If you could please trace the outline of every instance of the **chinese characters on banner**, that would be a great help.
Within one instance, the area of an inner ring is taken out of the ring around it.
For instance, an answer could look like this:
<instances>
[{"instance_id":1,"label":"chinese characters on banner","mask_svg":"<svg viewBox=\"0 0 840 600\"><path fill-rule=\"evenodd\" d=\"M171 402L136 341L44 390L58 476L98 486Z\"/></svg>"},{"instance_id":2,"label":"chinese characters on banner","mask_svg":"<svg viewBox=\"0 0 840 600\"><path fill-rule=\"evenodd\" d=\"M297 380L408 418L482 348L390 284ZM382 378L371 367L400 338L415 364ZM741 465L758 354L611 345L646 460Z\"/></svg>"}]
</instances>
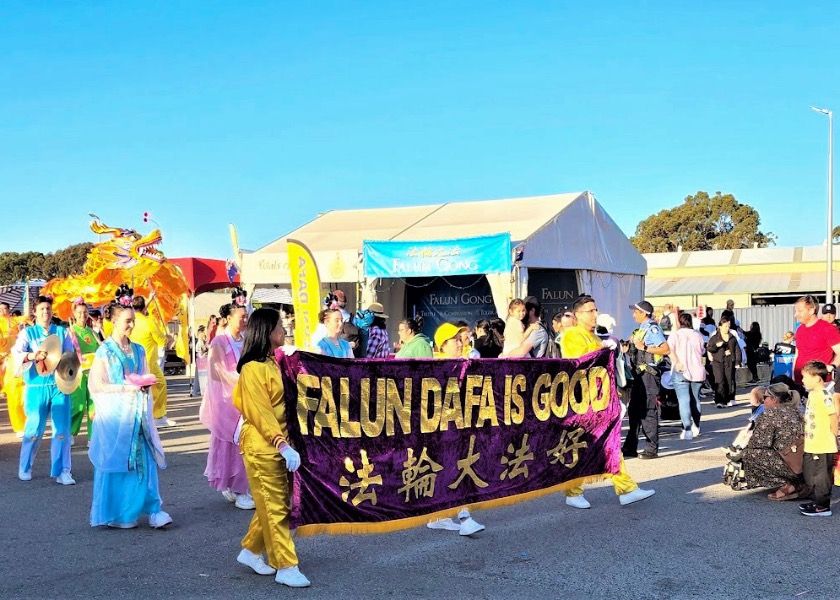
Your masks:
<instances>
[{"instance_id":1,"label":"chinese characters on banner","mask_svg":"<svg viewBox=\"0 0 840 600\"><path fill-rule=\"evenodd\" d=\"M345 360L299 352L281 359L290 442L302 454L302 466L296 477L292 523L301 533L385 531L419 524L435 513L470 506L516 501L517 495L561 489L576 480L618 473L620 458L620 414L610 350L603 350L576 360Z\"/></svg>"}]
</instances>

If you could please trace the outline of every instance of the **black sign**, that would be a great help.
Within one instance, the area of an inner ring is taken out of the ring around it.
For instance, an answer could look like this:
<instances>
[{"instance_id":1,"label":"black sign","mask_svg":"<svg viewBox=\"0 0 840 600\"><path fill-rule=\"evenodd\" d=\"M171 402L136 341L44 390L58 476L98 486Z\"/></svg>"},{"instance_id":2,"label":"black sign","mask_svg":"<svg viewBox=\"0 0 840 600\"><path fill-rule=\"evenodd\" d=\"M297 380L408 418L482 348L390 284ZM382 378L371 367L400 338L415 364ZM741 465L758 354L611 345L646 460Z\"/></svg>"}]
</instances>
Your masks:
<instances>
[{"instance_id":1,"label":"black sign","mask_svg":"<svg viewBox=\"0 0 840 600\"><path fill-rule=\"evenodd\" d=\"M575 270L543 269L528 268L528 295L532 295L538 298L544 310L544 322L550 323L555 313L570 309L575 300L579 295Z\"/></svg>"},{"instance_id":2,"label":"black sign","mask_svg":"<svg viewBox=\"0 0 840 600\"><path fill-rule=\"evenodd\" d=\"M485 276L455 276L431 278L411 278L406 280L407 315L412 316L419 315L423 317L423 333L432 338L437 327L445 322L466 321L471 327L478 319L488 319L498 316L489 284Z\"/></svg>"}]
</instances>

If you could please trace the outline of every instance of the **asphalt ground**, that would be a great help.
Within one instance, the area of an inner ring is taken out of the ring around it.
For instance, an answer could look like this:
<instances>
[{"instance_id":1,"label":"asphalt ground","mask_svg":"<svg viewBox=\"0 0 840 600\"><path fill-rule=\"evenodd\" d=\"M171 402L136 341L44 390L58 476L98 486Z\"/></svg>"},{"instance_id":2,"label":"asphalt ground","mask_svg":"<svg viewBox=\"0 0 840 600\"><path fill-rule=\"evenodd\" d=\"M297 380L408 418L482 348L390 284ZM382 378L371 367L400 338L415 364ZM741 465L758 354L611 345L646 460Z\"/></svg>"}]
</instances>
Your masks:
<instances>
[{"instance_id":1,"label":"asphalt ground","mask_svg":"<svg viewBox=\"0 0 840 600\"><path fill-rule=\"evenodd\" d=\"M659 460L627 460L627 469L642 487L656 489L654 497L622 508L609 483L587 487L591 510L569 509L560 494L474 514L488 529L473 538L423 527L388 534L308 537L296 541L302 571L313 581L310 589L294 590L275 584L272 577L259 577L234 561L252 512L236 509L208 486L203 474L209 437L197 418L200 399L188 397L184 378L170 378L170 414L180 425L160 431L170 467L160 474L160 492L175 524L164 530L90 528L88 519L92 492L92 467L87 458L84 435L80 435L72 452L76 486L62 487L48 477L48 441L43 444L30 483L17 480L19 442L10 430L4 404L0 418L0 600L48 598L293 598L592 598L651 599L706 598L838 598L840 585L835 568L840 538L840 514L827 518L801 517L796 502L770 502L764 490L734 491L721 484L724 451L749 414L742 392L739 407L720 410L705 401L701 436L689 441L678 440L678 427L663 426Z\"/></svg>"}]
</instances>

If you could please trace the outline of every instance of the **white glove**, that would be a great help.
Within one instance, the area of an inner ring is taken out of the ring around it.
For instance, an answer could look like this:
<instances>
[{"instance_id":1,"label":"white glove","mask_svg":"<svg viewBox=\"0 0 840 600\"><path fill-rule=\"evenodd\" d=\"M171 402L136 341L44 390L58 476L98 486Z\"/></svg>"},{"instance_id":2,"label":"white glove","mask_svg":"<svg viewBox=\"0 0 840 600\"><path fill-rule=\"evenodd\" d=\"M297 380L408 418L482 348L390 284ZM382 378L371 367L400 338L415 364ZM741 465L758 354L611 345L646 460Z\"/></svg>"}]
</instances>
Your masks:
<instances>
[{"instance_id":1,"label":"white glove","mask_svg":"<svg viewBox=\"0 0 840 600\"><path fill-rule=\"evenodd\" d=\"M281 456L286 460L287 468L289 472L295 472L300 467L301 461L300 454L290 446L285 446L280 452Z\"/></svg>"},{"instance_id":2,"label":"white glove","mask_svg":"<svg viewBox=\"0 0 840 600\"><path fill-rule=\"evenodd\" d=\"M608 348L612 350L616 348L617 344L615 340L611 339L607 338L609 339L603 341L603 346Z\"/></svg>"}]
</instances>

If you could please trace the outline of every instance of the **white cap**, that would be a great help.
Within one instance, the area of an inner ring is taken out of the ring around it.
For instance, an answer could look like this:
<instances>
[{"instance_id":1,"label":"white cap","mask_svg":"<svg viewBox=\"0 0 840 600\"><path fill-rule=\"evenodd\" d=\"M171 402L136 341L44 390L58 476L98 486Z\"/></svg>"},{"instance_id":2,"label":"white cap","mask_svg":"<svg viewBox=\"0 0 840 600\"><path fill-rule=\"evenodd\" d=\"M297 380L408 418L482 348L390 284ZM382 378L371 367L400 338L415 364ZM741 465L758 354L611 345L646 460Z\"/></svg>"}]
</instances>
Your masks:
<instances>
[{"instance_id":1,"label":"white cap","mask_svg":"<svg viewBox=\"0 0 840 600\"><path fill-rule=\"evenodd\" d=\"M612 333L613 330L616 326L616 322L613 317L606 313L603 313L598 315L596 322L596 326L602 327L606 329L608 333Z\"/></svg>"}]
</instances>

